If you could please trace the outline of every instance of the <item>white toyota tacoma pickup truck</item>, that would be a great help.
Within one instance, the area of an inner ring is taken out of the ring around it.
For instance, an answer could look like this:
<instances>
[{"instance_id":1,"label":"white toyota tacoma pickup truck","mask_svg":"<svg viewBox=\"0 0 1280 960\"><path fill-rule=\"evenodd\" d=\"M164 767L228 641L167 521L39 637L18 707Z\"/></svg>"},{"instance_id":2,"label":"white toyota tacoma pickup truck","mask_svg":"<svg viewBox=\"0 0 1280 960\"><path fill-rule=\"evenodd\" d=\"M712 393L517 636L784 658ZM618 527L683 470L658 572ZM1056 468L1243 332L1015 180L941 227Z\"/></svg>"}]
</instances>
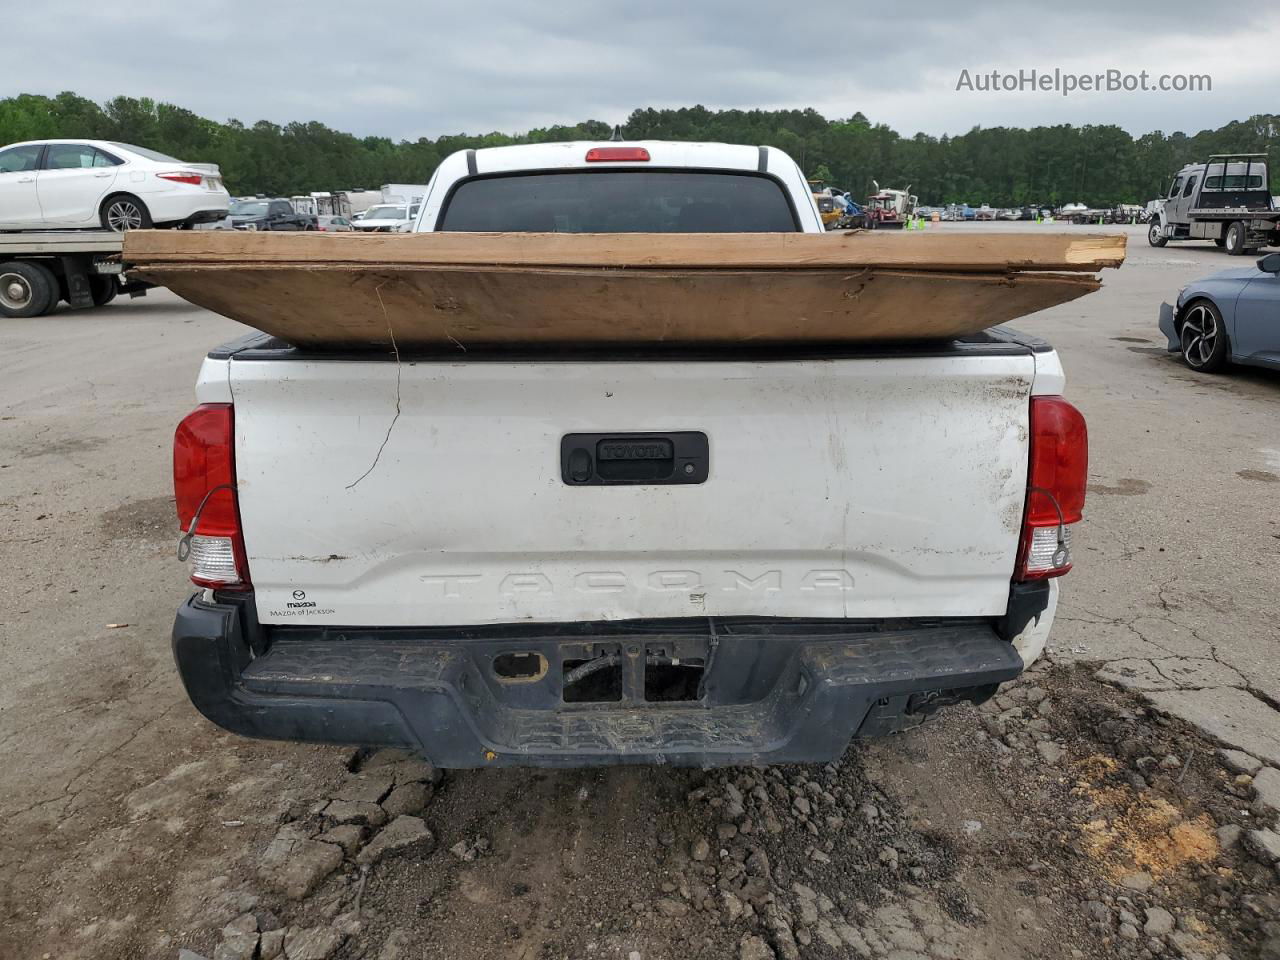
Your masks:
<instances>
[{"instance_id":1,"label":"white toyota tacoma pickup truck","mask_svg":"<svg viewBox=\"0 0 1280 960\"><path fill-rule=\"evenodd\" d=\"M857 737L900 731L950 703L985 700L1041 653L1056 608L1057 580L1070 567L1069 532L1083 510L1088 442L1083 418L1064 398L1060 359L1046 343L999 327L963 340L890 346L512 350L401 354L311 352L258 334L211 351L198 378L198 407L176 429L175 496L196 593L179 610L172 640L176 663L194 705L215 724L250 737L411 747L443 767L633 763L723 764L830 760ZM818 209L797 164L774 148L717 144L604 142L533 145L457 152L436 170L414 227L418 231L823 231Z\"/></svg>"}]
</instances>

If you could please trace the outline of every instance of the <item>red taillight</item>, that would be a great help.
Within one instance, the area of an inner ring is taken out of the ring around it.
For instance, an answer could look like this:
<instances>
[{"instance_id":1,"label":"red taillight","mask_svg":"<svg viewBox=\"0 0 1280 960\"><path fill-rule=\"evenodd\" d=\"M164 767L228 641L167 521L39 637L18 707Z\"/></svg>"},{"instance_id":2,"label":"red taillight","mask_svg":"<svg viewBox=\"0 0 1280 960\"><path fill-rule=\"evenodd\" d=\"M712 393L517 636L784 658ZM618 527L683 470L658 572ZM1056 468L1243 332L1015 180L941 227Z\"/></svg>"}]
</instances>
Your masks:
<instances>
[{"instance_id":1,"label":"red taillight","mask_svg":"<svg viewBox=\"0 0 1280 960\"><path fill-rule=\"evenodd\" d=\"M1082 518L1087 480L1088 443L1085 420L1076 408L1060 396L1040 396L1031 398L1030 417L1030 457L1026 503L1015 578L1021 580L1060 576L1071 570L1069 526Z\"/></svg>"},{"instance_id":2,"label":"red taillight","mask_svg":"<svg viewBox=\"0 0 1280 960\"><path fill-rule=\"evenodd\" d=\"M174 437L174 487L178 521L183 534L188 535L187 545L192 561L191 580L202 587L248 587L248 572L235 488L234 443L234 410L231 404L202 404L180 422Z\"/></svg>"},{"instance_id":3,"label":"red taillight","mask_svg":"<svg viewBox=\"0 0 1280 960\"><path fill-rule=\"evenodd\" d=\"M204 179L201 174L189 172L169 172L156 174L157 178L165 179L174 182L183 183L191 185L200 185Z\"/></svg>"},{"instance_id":4,"label":"red taillight","mask_svg":"<svg viewBox=\"0 0 1280 960\"><path fill-rule=\"evenodd\" d=\"M585 158L587 162L646 162L650 160L650 154L646 148L638 147L596 147L588 150Z\"/></svg>"}]
</instances>

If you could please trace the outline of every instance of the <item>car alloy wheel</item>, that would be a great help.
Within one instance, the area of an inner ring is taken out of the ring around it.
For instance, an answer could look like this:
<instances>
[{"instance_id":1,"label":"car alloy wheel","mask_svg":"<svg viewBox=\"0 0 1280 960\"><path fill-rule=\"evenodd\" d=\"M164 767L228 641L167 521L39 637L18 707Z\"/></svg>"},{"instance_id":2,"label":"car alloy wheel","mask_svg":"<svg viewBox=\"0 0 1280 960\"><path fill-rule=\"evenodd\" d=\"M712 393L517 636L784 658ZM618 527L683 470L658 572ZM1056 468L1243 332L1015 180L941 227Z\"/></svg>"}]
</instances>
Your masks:
<instances>
[{"instance_id":1,"label":"car alloy wheel","mask_svg":"<svg viewBox=\"0 0 1280 960\"><path fill-rule=\"evenodd\" d=\"M142 227L144 218L141 208L133 201L123 198L112 201L108 206L106 212L106 218L109 229L116 232L121 232L132 229L138 229Z\"/></svg>"},{"instance_id":2,"label":"car alloy wheel","mask_svg":"<svg viewBox=\"0 0 1280 960\"><path fill-rule=\"evenodd\" d=\"M1194 306L1188 312L1181 327L1181 344L1183 356L1189 365L1198 369L1209 365L1213 360L1221 332L1218 321L1207 305L1202 303Z\"/></svg>"}]
</instances>

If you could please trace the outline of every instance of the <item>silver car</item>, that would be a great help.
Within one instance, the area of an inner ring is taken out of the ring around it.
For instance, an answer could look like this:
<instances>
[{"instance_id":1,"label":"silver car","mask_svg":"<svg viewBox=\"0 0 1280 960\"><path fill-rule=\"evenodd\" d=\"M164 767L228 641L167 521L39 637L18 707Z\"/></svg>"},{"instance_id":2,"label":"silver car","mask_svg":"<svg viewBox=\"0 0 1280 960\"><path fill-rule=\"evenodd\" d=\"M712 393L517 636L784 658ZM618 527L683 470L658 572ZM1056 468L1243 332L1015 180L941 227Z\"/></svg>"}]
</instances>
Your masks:
<instances>
[{"instance_id":1,"label":"silver car","mask_svg":"<svg viewBox=\"0 0 1280 960\"><path fill-rule=\"evenodd\" d=\"M1258 259L1255 267L1225 270L1189 284L1181 290L1174 305L1162 303L1158 328L1167 336L1169 352L1180 352L1188 366L1205 373L1219 370L1229 362L1280 369L1280 253L1272 253Z\"/></svg>"},{"instance_id":2,"label":"silver car","mask_svg":"<svg viewBox=\"0 0 1280 960\"><path fill-rule=\"evenodd\" d=\"M333 215L319 215L316 229L320 231L337 232L352 232L354 228L350 220L345 217Z\"/></svg>"}]
</instances>

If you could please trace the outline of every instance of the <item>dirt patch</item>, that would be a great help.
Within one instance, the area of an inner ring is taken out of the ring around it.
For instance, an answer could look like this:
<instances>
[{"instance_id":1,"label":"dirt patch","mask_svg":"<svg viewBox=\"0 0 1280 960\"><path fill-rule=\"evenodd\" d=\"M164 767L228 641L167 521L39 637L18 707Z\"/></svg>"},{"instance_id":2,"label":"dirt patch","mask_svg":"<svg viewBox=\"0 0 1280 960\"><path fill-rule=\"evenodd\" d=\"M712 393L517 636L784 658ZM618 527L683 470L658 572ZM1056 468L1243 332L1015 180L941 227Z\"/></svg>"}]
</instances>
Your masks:
<instances>
[{"instance_id":1,"label":"dirt patch","mask_svg":"<svg viewBox=\"0 0 1280 960\"><path fill-rule=\"evenodd\" d=\"M52 442L30 445L21 449L19 453L19 458L26 459L49 456L59 457L93 450L108 443L107 438L87 436L85 437L71 437Z\"/></svg>"},{"instance_id":2,"label":"dirt patch","mask_svg":"<svg viewBox=\"0 0 1280 960\"><path fill-rule=\"evenodd\" d=\"M179 535L174 500L171 495L127 502L102 514L100 522L102 532L105 537L112 540L132 539L152 542L177 541Z\"/></svg>"},{"instance_id":3,"label":"dirt patch","mask_svg":"<svg viewBox=\"0 0 1280 960\"><path fill-rule=\"evenodd\" d=\"M1101 817L1083 825L1084 848L1091 857L1113 865L1113 878L1119 881L1139 867L1157 879L1190 863L1211 863L1220 853L1212 819L1204 815L1184 822L1182 812L1160 796L1128 797L1121 791L1119 796L1103 797L1095 793L1092 799L1096 806L1118 808L1111 817Z\"/></svg>"},{"instance_id":4,"label":"dirt patch","mask_svg":"<svg viewBox=\"0 0 1280 960\"><path fill-rule=\"evenodd\" d=\"M1237 472L1237 476L1243 479L1255 481L1268 482L1280 482L1280 476L1272 472L1254 469L1246 469Z\"/></svg>"},{"instance_id":5,"label":"dirt patch","mask_svg":"<svg viewBox=\"0 0 1280 960\"><path fill-rule=\"evenodd\" d=\"M1150 482L1137 478L1123 478L1113 486L1100 483L1090 483L1087 488L1088 492L1103 495L1132 496L1145 494L1151 490Z\"/></svg>"}]
</instances>

